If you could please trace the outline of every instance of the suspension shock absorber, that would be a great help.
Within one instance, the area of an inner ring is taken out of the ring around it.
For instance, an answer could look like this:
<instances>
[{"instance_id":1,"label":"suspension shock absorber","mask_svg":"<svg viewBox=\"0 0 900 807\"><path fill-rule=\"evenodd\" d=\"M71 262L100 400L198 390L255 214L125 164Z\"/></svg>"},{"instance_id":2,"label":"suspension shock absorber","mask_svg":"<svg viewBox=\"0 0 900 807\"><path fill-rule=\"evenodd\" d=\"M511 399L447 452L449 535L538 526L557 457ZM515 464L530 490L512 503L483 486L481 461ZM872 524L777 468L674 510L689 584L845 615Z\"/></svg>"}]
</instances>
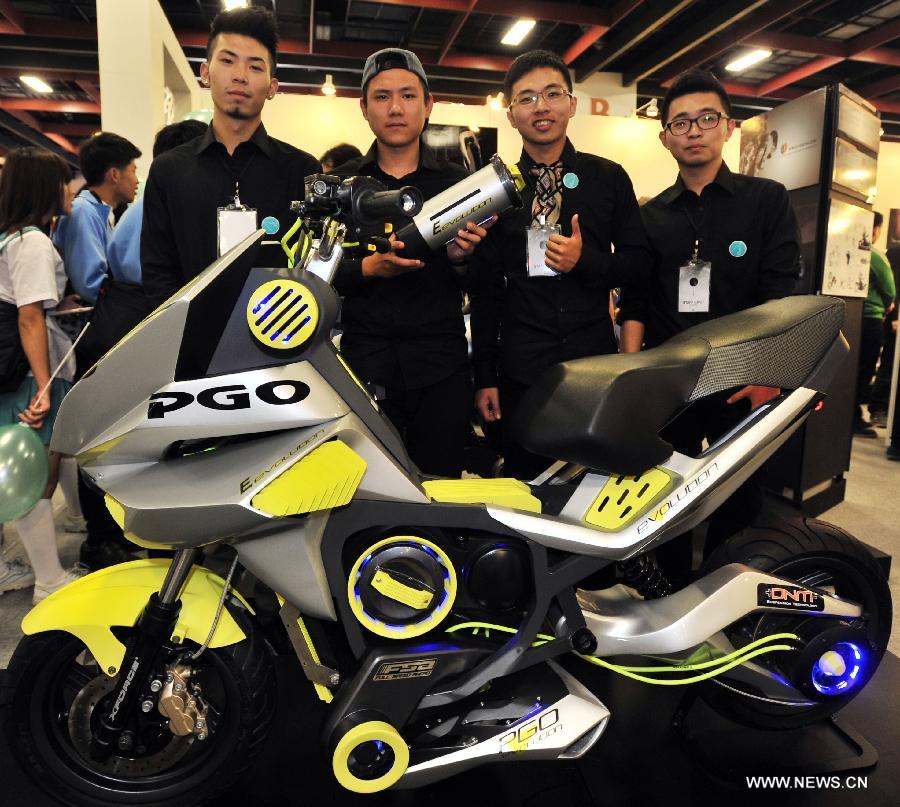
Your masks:
<instances>
[{"instance_id":1,"label":"suspension shock absorber","mask_svg":"<svg viewBox=\"0 0 900 807\"><path fill-rule=\"evenodd\" d=\"M654 599L667 596L672 593L673 587L662 571L658 568L654 561L644 554L640 554L619 564L624 577L625 584L633 588L645 599Z\"/></svg>"}]
</instances>

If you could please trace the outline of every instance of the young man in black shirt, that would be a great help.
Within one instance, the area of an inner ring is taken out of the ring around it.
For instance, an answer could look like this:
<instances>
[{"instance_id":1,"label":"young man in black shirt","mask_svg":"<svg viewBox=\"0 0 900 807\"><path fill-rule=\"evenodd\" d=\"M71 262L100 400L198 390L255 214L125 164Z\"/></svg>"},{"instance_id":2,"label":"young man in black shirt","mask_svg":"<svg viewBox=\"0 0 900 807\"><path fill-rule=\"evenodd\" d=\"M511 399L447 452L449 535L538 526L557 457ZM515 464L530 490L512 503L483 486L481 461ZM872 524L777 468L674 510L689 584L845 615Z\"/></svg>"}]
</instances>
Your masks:
<instances>
[{"instance_id":1,"label":"young man in black shirt","mask_svg":"<svg viewBox=\"0 0 900 807\"><path fill-rule=\"evenodd\" d=\"M372 388L381 388L380 405L402 436L411 457L423 473L460 477L471 408L471 389L462 307L462 290L470 254L486 234L485 228L467 221L445 249L420 260L402 256L403 243L394 240L392 252L370 255L360 260L344 259L335 277L335 287L344 298L341 319L344 328L340 350L357 375ZM376 139L367 154L334 170L341 176L370 175L393 190L409 184L419 189L426 201L465 177L464 169L441 160L420 139L433 105L425 73L417 56L409 51L389 47L370 56L364 66L360 108ZM406 222L396 219L395 227Z\"/></svg>"},{"instance_id":2,"label":"young man in black shirt","mask_svg":"<svg viewBox=\"0 0 900 807\"><path fill-rule=\"evenodd\" d=\"M291 221L290 202L303 197L304 177L321 170L314 156L268 136L261 122L262 108L278 89L275 71L278 38L273 14L257 6L220 13L213 22L207 49L207 60L201 67L201 82L211 89L214 111L212 123L205 135L153 160L145 193L141 248L144 289L154 303L161 303L249 233L262 226L277 239Z\"/></svg>"},{"instance_id":3,"label":"young man in black shirt","mask_svg":"<svg viewBox=\"0 0 900 807\"><path fill-rule=\"evenodd\" d=\"M576 151L566 135L568 123L577 110L568 68L559 56L547 51L534 51L518 56L504 79L509 121L522 137L523 149L518 166L526 183L521 209L503 214L472 261L472 323L476 405L485 423L503 423L504 474L531 479L553 461L524 451L509 435L507 428L520 399L543 370L555 363L591 355L618 351L609 308L610 289L642 283L650 267L650 255L631 181L621 166L602 157ZM532 243L532 254L526 257L526 242Z\"/></svg>"},{"instance_id":4,"label":"young man in black shirt","mask_svg":"<svg viewBox=\"0 0 900 807\"><path fill-rule=\"evenodd\" d=\"M623 295L620 307L623 351L656 346L690 326L793 293L799 270L798 227L786 188L772 180L733 174L723 162L722 150L735 128L728 96L719 81L705 71L691 70L676 78L661 104L661 141L679 165L676 183L643 206L642 213L655 261L651 284ZM775 397L780 390L758 386L747 386L698 401L672 424L664 435L681 454L698 455L704 438L711 443L725 433L750 411ZM707 551L755 518L762 506L762 482L758 475L747 482L712 517L707 536ZM661 553L672 577L684 576L689 568L683 555L674 565L669 556L689 551L686 541L665 544Z\"/></svg>"}]
</instances>

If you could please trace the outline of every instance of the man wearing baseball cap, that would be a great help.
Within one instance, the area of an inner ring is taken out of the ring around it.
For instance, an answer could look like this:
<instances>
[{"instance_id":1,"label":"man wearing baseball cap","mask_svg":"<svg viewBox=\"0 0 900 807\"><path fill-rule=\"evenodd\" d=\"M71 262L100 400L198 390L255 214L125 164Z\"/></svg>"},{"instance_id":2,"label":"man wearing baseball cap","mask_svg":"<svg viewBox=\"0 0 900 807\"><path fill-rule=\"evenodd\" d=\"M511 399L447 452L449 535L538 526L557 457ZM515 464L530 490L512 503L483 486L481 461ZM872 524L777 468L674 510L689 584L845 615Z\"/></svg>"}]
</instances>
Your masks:
<instances>
[{"instance_id":1,"label":"man wearing baseball cap","mask_svg":"<svg viewBox=\"0 0 900 807\"><path fill-rule=\"evenodd\" d=\"M341 351L357 375L379 395L381 407L399 431L415 464L426 474L460 477L471 406L471 385L462 308L462 292L466 277L468 258L487 231L475 222L466 222L443 252L432 253L423 261L402 256L403 244L392 238L392 252L343 261L334 282L343 299ZM372 54L364 64L360 108L376 139L365 155L334 169L340 176L369 175L393 189L408 185L418 187L426 201L466 176L464 169L441 159L420 140L434 103L419 57L407 50L388 48Z\"/></svg>"}]
</instances>

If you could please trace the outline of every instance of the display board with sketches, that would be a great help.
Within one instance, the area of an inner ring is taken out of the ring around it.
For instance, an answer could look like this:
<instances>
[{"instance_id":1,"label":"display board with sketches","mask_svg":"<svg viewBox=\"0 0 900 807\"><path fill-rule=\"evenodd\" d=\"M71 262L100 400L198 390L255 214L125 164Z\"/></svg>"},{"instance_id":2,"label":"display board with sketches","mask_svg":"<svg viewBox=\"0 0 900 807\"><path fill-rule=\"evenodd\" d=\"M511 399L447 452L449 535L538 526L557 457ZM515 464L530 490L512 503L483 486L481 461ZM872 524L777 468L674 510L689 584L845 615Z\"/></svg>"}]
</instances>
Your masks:
<instances>
[{"instance_id":1,"label":"display board with sketches","mask_svg":"<svg viewBox=\"0 0 900 807\"><path fill-rule=\"evenodd\" d=\"M846 297L865 297L868 291L873 213L865 208L833 198L830 203L822 289L822 293Z\"/></svg>"},{"instance_id":2,"label":"display board with sketches","mask_svg":"<svg viewBox=\"0 0 900 807\"><path fill-rule=\"evenodd\" d=\"M740 172L747 175L768 178L782 183L789 191L817 184L820 177L826 98L826 89L822 88L741 123L740 158Z\"/></svg>"}]
</instances>

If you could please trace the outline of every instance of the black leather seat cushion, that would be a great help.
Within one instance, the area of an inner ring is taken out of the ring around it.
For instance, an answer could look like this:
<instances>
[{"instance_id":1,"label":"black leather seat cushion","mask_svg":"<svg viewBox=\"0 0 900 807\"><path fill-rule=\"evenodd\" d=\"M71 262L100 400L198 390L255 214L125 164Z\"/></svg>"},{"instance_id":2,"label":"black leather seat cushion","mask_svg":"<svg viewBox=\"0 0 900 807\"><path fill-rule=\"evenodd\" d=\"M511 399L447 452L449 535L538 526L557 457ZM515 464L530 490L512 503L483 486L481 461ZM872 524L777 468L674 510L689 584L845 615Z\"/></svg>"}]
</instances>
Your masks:
<instances>
[{"instance_id":1,"label":"black leather seat cushion","mask_svg":"<svg viewBox=\"0 0 900 807\"><path fill-rule=\"evenodd\" d=\"M523 398L512 423L514 436L531 452L620 474L638 474L670 457L673 447L659 437L659 431L689 402L722 390L754 384L793 389L800 387L839 336L844 314L844 302L837 298L808 295L776 300L702 324L687 330L657 348L639 353L589 357L559 364L547 370Z\"/></svg>"}]
</instances>

